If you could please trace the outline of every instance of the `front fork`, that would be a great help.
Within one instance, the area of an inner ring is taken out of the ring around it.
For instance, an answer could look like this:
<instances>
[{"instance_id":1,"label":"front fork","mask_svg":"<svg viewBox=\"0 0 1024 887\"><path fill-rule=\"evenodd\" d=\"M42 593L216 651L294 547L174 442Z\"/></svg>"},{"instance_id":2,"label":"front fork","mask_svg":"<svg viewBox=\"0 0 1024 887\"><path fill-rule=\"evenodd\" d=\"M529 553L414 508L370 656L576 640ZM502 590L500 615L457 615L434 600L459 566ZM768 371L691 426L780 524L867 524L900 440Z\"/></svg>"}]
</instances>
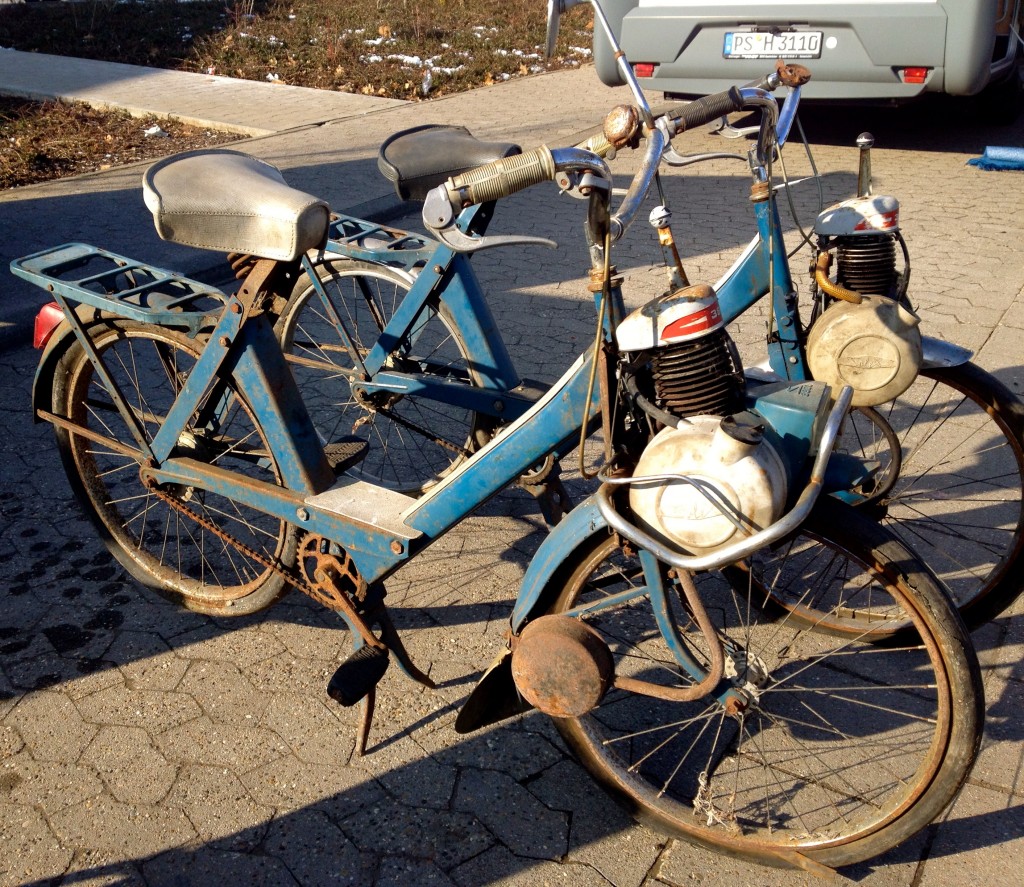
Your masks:
<instances>
[{"instance_id":1,"label":"front fork","mask_svg":"<svg viewBox=\"0 0 1024 887\"><path fill-rule=\"evenodd\" d=\"M693 701L717 691L718 702L731 714L737 714L747 707L748 699L732 684L720 687L725 668L727 654L733 663L737 658L737 651L720 637L709 617L690 573L672 568L665 570L653 554L643 549L639 554L653 613L661 635L680 668L695 681L692 685L681 688L672 688L637 680L616 677L614 686L632 692L678 702ZM704 666L694 658L682 636L673 609L665 579L670 580L680 591L680 602L704 638L708 651L708 662Z\"/></svg>"}]
</instances>

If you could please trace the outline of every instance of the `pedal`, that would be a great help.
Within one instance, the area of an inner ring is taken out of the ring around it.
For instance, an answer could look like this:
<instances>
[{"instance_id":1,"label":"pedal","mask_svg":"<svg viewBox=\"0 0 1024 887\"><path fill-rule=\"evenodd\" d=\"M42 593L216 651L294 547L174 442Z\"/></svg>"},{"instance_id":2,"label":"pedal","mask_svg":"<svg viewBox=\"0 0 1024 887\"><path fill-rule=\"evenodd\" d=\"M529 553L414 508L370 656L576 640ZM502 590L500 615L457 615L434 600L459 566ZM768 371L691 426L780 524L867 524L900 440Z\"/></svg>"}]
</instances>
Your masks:
<instances>
[{"instance_id":1,"label":"pedal","mask_svg":"<svg viewBox=\"0 0 1024 887\"><path fill-rule=\"evenodd\" d=\"M324 451L335 477L339 477L361 461L367 454L369 447L368 441L358 437L352 436L325 445Z\"/></svg>"},{"instance_id":2,"label":"pedal","mask_svg":"<svg viewBox=\"0 0 1024 887\"><path fill-rule=\"evenodd\" d=\"M328 695L343 706L355 705L374 689L384 675L389 665L389 651L384 647L365 645L348 657L338 668L328 683L327 690Z\"/></svg>"}]
</instances>

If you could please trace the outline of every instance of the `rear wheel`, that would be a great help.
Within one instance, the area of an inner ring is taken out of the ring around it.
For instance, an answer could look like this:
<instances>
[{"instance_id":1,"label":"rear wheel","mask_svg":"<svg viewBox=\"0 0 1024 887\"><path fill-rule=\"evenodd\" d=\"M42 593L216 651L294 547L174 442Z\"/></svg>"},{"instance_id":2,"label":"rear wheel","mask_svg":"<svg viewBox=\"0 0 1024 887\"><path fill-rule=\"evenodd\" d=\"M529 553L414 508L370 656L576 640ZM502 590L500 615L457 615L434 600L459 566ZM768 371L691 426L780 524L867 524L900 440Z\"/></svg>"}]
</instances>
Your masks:
<instances>
[{"instance_id":1,"label":"rear wheel","mask_svg":"<svg viewBox=\"0 0 1024 887\"><path fill-rule=\"evenodd\" d=\"M274 566L287 566L294 562L297 532L293 525L254 510L230 498L190 487L146 488L139 477L145 454L84 350L76 342L62 358L55 376L52 408L91 436L58 427L56 435L64 467L78 500L114 556L138 580L195 611L219 615L243 615L271 604L289 588ZM89 330L97 351L146 442L152 442L202 350L193 339L168 329L119 320ZM246 477L280 485L281 477L256 416L228 381L209 392L178 438L176 453L237 472Z\"/></svg>"},{"instance_id":2,"label":"rear wheel","mask_svg":"<svg viewBox=\"0 0 1024 887\"><path fill-rule=\"evenodd\" d=\"M491 420L451 400L445 402L421 393L403 394L361 387L356 374L357 367L338 327L343 323L361 360L367 357L380 339L381 333L412 285L411 276L387 267L351 260L335 260L319 266L318 273L331 304L330 310L307 278L303 275L282 314L277 327L285 352L315 426L325 444L355 434L369 442L368 455L348 473L352 476L416 496L446 476L487 438ZM427 304L404 338L387 344L389 355L383 369L390 373L431 376L444 381L472 385L477 381L467 348L444 304Z\"/></svg>"},{"instance_id":3,"label":"rear wheel","mask_svg":"<svg viewBox=\"0 0 1024 887\"><path fill-rule=\"evenodd\" d=\"M860 861L888 850L932 821L957 794L977 753L982 722L982 691L977 663L960 620L929 576L896 541L883 550L860 545L858 532L882 532L849 509L843 533L830 526L815 528L797 548L808 556L790 565L785 549L760 553L739 571L695 575L696 586L726 650L724 684L702 700L684 704L612 688L588 716L554 722L582 762L606 789L641 819L670 834L767 864L799 863L800 854L833 867ZM555 581L560 591L551 612L574 614L598 632L612 651L617 674L672 688L695 684L658 631L647 595L601 603L648 583L638 558L599 533L577 550ZM913 624L918 634L909 643L876 644L866 637L835 636L809 629L767 602L760 576L789 584L792 597L805 601L822 584L868 587L882 617ZM706 642L670 587L686 653L702 664L709 661ZM661 565L664 581L674 583L673 574Z\"/></svg>"}]
</instances>

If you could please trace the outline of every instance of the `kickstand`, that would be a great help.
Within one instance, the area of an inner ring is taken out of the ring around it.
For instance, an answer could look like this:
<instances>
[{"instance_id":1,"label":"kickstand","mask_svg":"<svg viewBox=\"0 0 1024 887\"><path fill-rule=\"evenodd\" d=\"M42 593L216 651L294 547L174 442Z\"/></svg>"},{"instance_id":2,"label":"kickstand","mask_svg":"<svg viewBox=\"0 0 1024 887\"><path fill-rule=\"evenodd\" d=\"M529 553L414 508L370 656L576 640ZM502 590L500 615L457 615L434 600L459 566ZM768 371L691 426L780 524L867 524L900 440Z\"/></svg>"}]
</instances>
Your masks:
<instances>
[{"instance_id":1,"label":"kickstand","mask_svg":"<svg viewBox=\"0 0 1024 887\"><path fill-rule=\"evenodd\" d=\"M401 669L410 679L414 680L430 689L436 689L436 684L430 677L415 666L387 612L382 607L373 617L374 622L380 627L381 639L395 656Z\"/></svg>"},{"instance_id":2,"label":"kickstand","mask_svg":"<svg viewBox=\"0 0 1024 887\"><path fill-rule=\"evenodd\" d=\"M415 666L385 608L381 604L361 619L368 637L357 628L352 616L343 610L336 611L347 624L353 639L353 652L338 668L328 685L328 695L343 705L353 705L357 702L361 703L360 719L357 729L355 750L358 757L365 754L375 708L377 684L386 671L390 653L396 658L402 671L410 678L431 689L436 686L431 678ZM375 625L379 630L379 640L370 630Z\"/></svg>"},{"instance_id":3,"label":"kickstand","mask_svg":"<svg viewBox=\"0 0 1024 887\"><path fill-rule=\"evenodd\" d=\"M520 486L532 495L537 502L543 518L549 529L555 527L567 511L572 509L571 500L558 474L553 474L541 483L533 484L521 482Z\"/></svg>"},{"instance_id":4,"label":"kickstand","mask_svg":"<svg viewBox=\"0 0 1024 887\"><path fill-rule=\"evenodd\" d=\"M357 731L355 751L357 756L362 757L365 753L367 742L371 727L375 706L376 690L372 689L362 698L360 720Z\"/></svg>"}]
</instances>

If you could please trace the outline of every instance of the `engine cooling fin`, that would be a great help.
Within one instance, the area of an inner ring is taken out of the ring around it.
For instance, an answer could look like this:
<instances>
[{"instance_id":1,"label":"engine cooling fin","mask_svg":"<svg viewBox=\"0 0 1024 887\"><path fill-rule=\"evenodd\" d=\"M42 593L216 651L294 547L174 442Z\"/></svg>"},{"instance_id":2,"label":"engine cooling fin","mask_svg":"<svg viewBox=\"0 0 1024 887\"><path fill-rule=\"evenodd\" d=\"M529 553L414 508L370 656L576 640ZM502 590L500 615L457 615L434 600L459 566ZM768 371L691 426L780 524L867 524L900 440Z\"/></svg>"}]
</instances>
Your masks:
<instances>
[{"instance_id":1,"label":"engine cooling fin","mask_svg":"<svg viewBox=\"0 0 1024 887\"><path fill-rule=\"evenodd\" d=\"M745 385L741 364L731 339L723 328L697 340L679 343L659 349L653 356L652 367L656 395L661 406L667 411L680 418L697 415L728 415L742 408Z\"/></svg>"},{"instance_id":2,"label":"engine cooling fin","mask_svg":"<svg viewBox=\"0 0 1024 887\"><path fill-rule=\"evenodd\" d=\"M844 238L837 242L837 282L847 288L863 294L889 295L894 287L896 276L896 239L889 235Z\"/></svg>"}]
</instances>

